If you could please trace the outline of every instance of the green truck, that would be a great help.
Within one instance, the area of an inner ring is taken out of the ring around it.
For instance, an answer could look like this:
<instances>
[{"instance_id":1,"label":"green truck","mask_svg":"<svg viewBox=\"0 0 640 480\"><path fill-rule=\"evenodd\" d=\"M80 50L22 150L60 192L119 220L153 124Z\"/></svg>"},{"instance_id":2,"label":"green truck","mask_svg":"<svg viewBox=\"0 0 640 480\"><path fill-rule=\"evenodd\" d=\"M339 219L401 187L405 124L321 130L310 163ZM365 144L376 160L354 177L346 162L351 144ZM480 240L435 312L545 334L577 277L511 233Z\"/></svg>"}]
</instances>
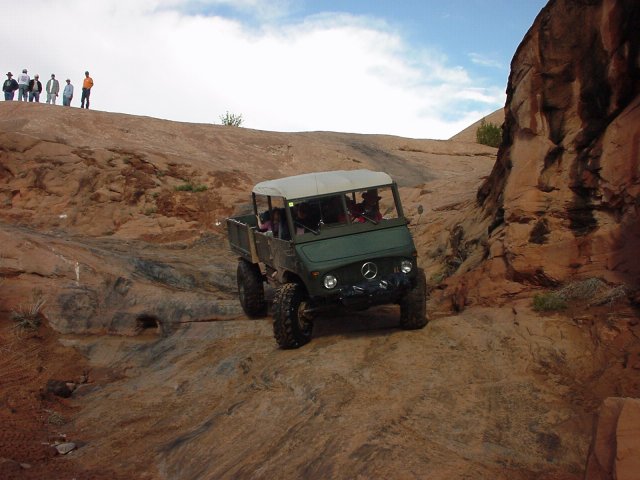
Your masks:
<instances>
[{"instance_id":1,"label":"green truck","mask_svg":"<svg viewBox=\"0 0 640 480\"><path fill-rule=\"evenodd\" d=\"M254 186L252 194L253 213L226 219L230 248L238 254L237 281L240 303L248 317L266 316L268 310L264 285L266 281L275 288L272 310L275 339L281 348L297 348L311 341L314 314L336 308L361 309L383 304L400 304L400 327L407 329L418 329L427 325L425 272L417 266L417 252L403 212L397 185L387 173L365 170L311 173L261 182Z\"/></svg>"}]
</instances>

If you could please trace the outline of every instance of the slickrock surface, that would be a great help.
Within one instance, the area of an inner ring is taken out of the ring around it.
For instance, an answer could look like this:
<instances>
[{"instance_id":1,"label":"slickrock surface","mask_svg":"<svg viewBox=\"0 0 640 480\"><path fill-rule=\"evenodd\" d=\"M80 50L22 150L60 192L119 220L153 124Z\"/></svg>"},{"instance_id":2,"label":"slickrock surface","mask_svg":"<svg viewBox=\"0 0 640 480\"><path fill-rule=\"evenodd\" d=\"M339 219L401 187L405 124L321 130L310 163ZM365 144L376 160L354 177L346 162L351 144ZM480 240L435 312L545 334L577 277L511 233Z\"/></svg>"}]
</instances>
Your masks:
<instances>
[{"instance_id":1,"label":"slickrock surface","mask_svg":"<svg viewBox=\"0 0 640 480\"><path fill-rule=\"evenodd\" d=\"M469 141L468 134L446 141L324 132L284 134L16 102L0 102L0 478L189 479L214 478L391 478L584 479L632 478L638 470L637 399L640 395L639 246L639 57L640 3L629 0L552 0L542 11L514 56L503 117L505 140L499 151ZM360 168L388 171L397 181L429 285L431 322L421 331L400 331L396 306L319 317L311 344L293 352L276 349L269 318L248 320L239 307L235 283L235 261L226 244L223 218L248 209L251 185L265 179L311 171ZM532 310L533 296L560 290L568 299L565 310L545 314ZM15 328L19 318L41 322L34 331ZM594 288L578 296L584 284Z\"/></svg>"}]
</instances>

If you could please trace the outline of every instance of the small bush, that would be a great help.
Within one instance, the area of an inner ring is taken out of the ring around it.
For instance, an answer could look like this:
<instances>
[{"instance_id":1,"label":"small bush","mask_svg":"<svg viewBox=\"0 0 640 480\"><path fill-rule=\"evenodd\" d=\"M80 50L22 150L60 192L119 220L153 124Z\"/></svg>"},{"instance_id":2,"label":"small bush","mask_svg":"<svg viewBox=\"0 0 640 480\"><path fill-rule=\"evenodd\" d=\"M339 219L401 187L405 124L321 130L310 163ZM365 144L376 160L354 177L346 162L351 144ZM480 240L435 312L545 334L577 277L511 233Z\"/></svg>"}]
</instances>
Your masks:
<instances>
[{"instance_id":1,"label":"small bush","mask_svg":"<svg viewBox=\"0 0 640 480\"><path fill-rule=\"evenodd\" d=\"M45 303L45 300L39 292L34 292L32 303L26 307L22 307L17 311L13 311L11 314L12 319L15 323L15 328L22 330L37 330L41 323L41 318L42 316L41 311Z\"/></svg>"},{"instance_id":2,"label":"small bush","mask_svg":"<svg viewBox=\"0 0 640 480\"><path fill-rule=\"evenodd\" d=\"M558 291L558 295L562 298L568 300L588 300L592 299L600 292L607 289L607 285L601 280L597 278L590 278L581 281L571 282Z\"/></svg>"},{"instance_id":3,"label":"small bush","mask_svg":"<svg viewBox=\"0 0 640 480\"><path fill-rule=\"evenodd\" d=\"M567 308L567 302L557 294L554 292L549 293L535 294L533 301L533 309L538 312L546 312L563 310Z\"/></svg>"},{"instance_id":4,"label":"small bush","mask_svg":"<svg viewBox=\"0 0 640 480\"><path fill-rule=\"evenodd\" d=\"M439 285L446 277L446 273L444 272L436 272L431 275L430 279L430 283L433 285Z\"/></svg>"},{"instance_id":5,"label":"small bush","mask_svg":"<svg viewBox=\"0 0 640 480\"><path fill-rule=\"evenodd\" d=\"M184 184L176 186L175 189L177 191L200 192L206 191L208 187L205 185L194 185L190 183L186 183L188 184Z\"/></svg>"},{"instance_id":6,"label":"small bush","mask_svg":"<svg viewBox=\"0 0 640 480\"><path fill-rule=\"evenodd\" d=\"M66 422L65 418L59 413L54 411L52 412L51 412L48 418L48 423L52 425L59 426L64 425Z\"/></svg>"},{"instance_id":7,"label":"small bush","mask_svg":"<svg viewBox=\"0 0 640 480\"><path fill-rule=\"evenodd\" d=\"M497 148L500 144L502 139L501 136L502 134L500 126L492 123L491 122L487 123L484 118L481 120L481 124L478 128L476 132L476 139L478 143L486 145Z\"/></svg>"},{"instance_id":8,"label":"small bush","mask_svg":"<svg viewBox=\"0 0 640 480\"><path fill-rule=\"evenodd\" d=\"M557 292L565 300L581 300L586 301L589 306L594 306L608 304L613 304L617 300L625 298L627 294L627 288L623 285L612 287L603 281L597 278L590 278L583 280L570 283Z\"/></svg>"},{"instance_id":9,"label":"small bush","mask_svg":"<svg viewBox=\"0 0 640 480\"><path fill-rule=\"evenodd\" d=\"M220 116L221 124L227 126L240 127L243 121L242 114L238 115L231 113L227 111L225 114Z\"/></svg>"},{"instance_id":10,"label":"small bush","mask_svg":"<svg viewBox=\"0 0 640 480\"><path fill-rule=\"evenodd\" d=\"M589 306L596 306L608 304L612 305L617 301L623 299L627 296L627 289L625 285L620 285L612 287L600 279L596 278L589 278L587 279L574 281L567 284L555 292L550 292L536 295L533 300L533 309L537 311L548 311L561 310L567 308L569 302Z\"/></svg>"}]
</instances>

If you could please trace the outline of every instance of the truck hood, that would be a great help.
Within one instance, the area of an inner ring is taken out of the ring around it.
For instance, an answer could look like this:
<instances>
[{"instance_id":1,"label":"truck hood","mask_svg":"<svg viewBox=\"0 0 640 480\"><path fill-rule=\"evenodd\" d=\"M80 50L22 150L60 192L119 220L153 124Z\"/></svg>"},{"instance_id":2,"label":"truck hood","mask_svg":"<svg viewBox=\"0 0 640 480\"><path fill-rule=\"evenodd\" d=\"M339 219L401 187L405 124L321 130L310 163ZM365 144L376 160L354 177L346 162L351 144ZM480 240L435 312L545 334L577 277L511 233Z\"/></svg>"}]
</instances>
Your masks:
<instances>
[{"instance_id":1,"label":"truck hood","mask_svg":"<svg viewBox=\"0 0 640 480\"><path fill-rule=\"evenodd\" d=\"M410 256L415 248L409 231L406 226L384 229L327 239L305 244L299 246L299 251L308 262L315 263L331 262L346 259L355 260L372 256L379 257L391 254L397 255L402 254Z\"/></svg>"}]
</instances>

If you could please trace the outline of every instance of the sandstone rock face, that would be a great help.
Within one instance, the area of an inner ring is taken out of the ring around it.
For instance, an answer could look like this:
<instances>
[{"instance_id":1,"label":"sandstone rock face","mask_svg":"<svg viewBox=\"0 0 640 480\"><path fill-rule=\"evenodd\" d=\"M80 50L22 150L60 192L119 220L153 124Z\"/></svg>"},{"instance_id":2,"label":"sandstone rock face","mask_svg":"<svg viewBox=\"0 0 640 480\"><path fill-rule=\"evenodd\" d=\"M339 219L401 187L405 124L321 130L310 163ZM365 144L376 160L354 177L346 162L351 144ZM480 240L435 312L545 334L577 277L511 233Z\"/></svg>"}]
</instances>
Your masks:
<instances>
[{"instance_id":1,"label":"sandstone rock face","mask_svg":"<svg viewBox=\"0 0 640 480\"><path fill-rule=\"evenodd\" d=\"M640 38L640 3L630 0L553 0L543 9L514 56L508 85L503 140L493 172L478 192L478 199L489 218L488 261L482 268L484 273L493 272L520 283L549 286L577 277L600 277L610 282L637 289L640 276L640 262L637 255L640 244Z\"/></svg>"},{"instance_id":2,"label":"sandstone rock face","mask_svg":"<svg viewBox=\"0 0 640 480\"><path fill-rule=\"evenodd\" d=\"M197 320L234 318L241 314L235 286L235 261L227 246L224 218L248 209L252 185L265 179L320 170L365 168L388 171L402 188L406 214L412 216L420 202L428 212L463 196L470 202L480 179L489 173L497 150L486 146L443 141L410 139L380 135L356 135L326 132L288 134L209 125L194 125L133 116L17 102L0 102L0 277L6 278L0 303L0 315L28 308L36 296L46 301L42 312L48 323L61 333L139 333L141 328L167 334L175 324ZM433 244L433 224L417 231L423 254L427 243Z\"/></svg>"},{"instance_id":3,"label":"sandstone rock face","mask_svg":"<svg viewBox=\"0 0 640 480\"><path fill-rule=\"evenodd\" d=\"M585 474L585 480L632 480L638 478L640 470L640 399L624 398L607 398L601 407L595 427Z\"/></svg>"}]
</instances>

